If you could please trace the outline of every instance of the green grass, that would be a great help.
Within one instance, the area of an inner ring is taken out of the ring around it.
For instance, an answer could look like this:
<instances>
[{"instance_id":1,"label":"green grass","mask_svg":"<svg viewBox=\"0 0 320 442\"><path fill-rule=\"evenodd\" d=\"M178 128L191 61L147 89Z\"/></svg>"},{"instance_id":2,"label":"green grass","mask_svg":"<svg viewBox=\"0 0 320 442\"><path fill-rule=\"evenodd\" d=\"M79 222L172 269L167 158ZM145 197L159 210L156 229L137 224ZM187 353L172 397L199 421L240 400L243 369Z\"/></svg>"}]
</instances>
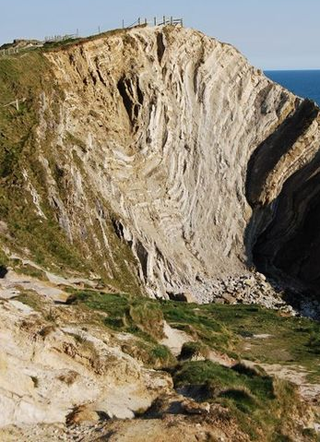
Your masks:
<instances>
[{"instance_id":1,"label":"green grass","mask_svg":"<svg viewBox=\"0 0 320 442\"><path fill-rule=\"evenodd\" d=\"M35 188L40 189L40 197L45 191L46 182L44 170L37 157L38 153L35 132L39 119L39 98L42 93L53 94L50 67L49 63L41 53L35 51L19 56L0 58L0 208L0 218L7 223L10 236L6 245L18 252L21 245L32 250L35 260L40 264L50 266L50 262L57 262L67 266L85 271L77 252L66 239L65 235L54 216L52 209L47 202L42 208L48 219L40 218L35 209L30 193L26 188L23 171L26 170ZM19 111L12 105L3 107L16 99L20 100ZM55 92L56 96L63 96L56 87ZM55 111L54 105L51 111Z\"/></svg>"},{"instance_id":2,"label":"green grass","mask_svg":"<svg viewBox=\"0 0 320 442\"><path fill-rule=\"evenodd\" d=\"M69 301L70 304L80 306L105 313L107 316L101 318L101 324L115 331L133 335L134 338L122 345L122 350L143 363L146 367L158 368L171 367L176 364L176 360L167 347L158 343L158 340L163 337L163 317L162 312L158 303L142 297L133 297L122 294L107 294L87 290L83 291L73 291L73 295Z\"/></svg>"},{"instance_id":3,"label":"green grass","mask_svg":"<svg viewBox=\"0 0 320 442\"><path fill-rule=\"evenodd\" d=\"M70 302L74 304L83 304L91 309L101 311L108 315L102 320L106 326L114 330L133 334L150 341L155 341L163 337L163 316L159 304L141 296L136 297L132 297L122 294L110 294L100 293L93 291L87 290L75 292Z\"/></svg>"},{"instance_id":4,"label":"green grass","mask_svg":"<svg viewBox=\"0 0 320 442\"><path fill-rule=\"evenodd\" d=\"M202 341L191 341L183 344L181 351L180 358L181 360L194 358L199 356L205 358L209 357L209 347L201 342Z\"/></svg>"},{"instance_id":5,"label":"green grass","mask_svg":"<svg viewBox=\"0 0 320 442\"><path fill-rule=\"evenodd\" d=\"M318 351L319 324L307 319L284 317L278 312L255 306L238 305L234 306L213 304L201 305L164 301L160 302L142 298L137 299L127 295L107 295L88 292L75 294L75 301L80 307L83 302L87 308L100 310L108 314L103 323L114 330L132 333L135 338L131 344L125 344L122 349L149 367L158 368L165 368L171 373L176 389L183 388L186 394L194 395L197 399L219 404L227 408L242 430L254 441L294 441L288 436L294 427L298 435L302 430L296 422L304 416L305 410L294 385L289 382L271 377L259 366L250 367L240 362L230 368L208 361L190 361L191 357L202 353L205 358L210 348L242 358L250 358L257 362L277 363L302 367L315 375L318 371L319 360ZM161 313L171 326L184 330L197 341L184 344L178 363L163 346L157 347L157 342L151 331L155 321L149 321L148 314L157 311L155 317L161 321ZM260 339L253 336L261 333L270 334L270 338ZM309 432L305 440L315 441L317 437ZM277 356L286 354L285 360L279 360ZM252 346L246 351L249 342ZM140 313L131 315L132 311ZM313 381L318 381L316 376Z\"/></svg>"},{"instance_id":6,"label":"green grass","mask_svg":"<svg viewBox=\"0 0 320 442\"><path fill-rule=\"evenodd\" d=\"M42 280L48 280L48 279L44 271L28 264L23 264L18 260L17 259L18 262L13 266L16 273L22 274L25 275ZM12 261L13 260L10 260L10 265Z\"/></svg>"},{"instance_id":7,"label":"green grass","mask_svg":"<svg viewBox=\"0 0 320 442\"><path fill-rule=\"evenodd\" d=\"M158 344L154 341L147 339L137 338L136 338L127 343L122 345L122 351L128 354L144 364L144 366L149 367L155 369L171 369L175 366L177 362L175 358L167 347L163 345Z\"/></svg>"},{"instance_id":8,"label":"green grass","mask_svg":"<svg viewBox=\"0 0 320 442\"><path fill-rule=\"evenodd\" d=\"M275 437L279 438L284 437L283 433L287 424L293 426L297 415L303 416L304 409L300 403L295 387L288 382L272 378L262 371L251 369L239 364L232 368L228 368L209 361L200 361L196 362L187 362L178 367L173 376L176 388L189 387L190 392L196 393L195 387L198 387L198 392L203 395L202 400L220 404L226 406L237 420L241 428L250 436L251 440L266 440L271 441ZM201 400L200 395L197 400Z\"/></svg>"},{"instance_id":9,"label":"green grass","mask_svg":"<svg viewBox=\"0 0 320 442\"><path fill-rule=\"evenodd\" d=\"M17 178L16 174L22 151L32 135L32 129L37 121L37 112L38 106L35 102L44 85L45 74L48 68L48 64L45 59L38 54L31 53L24 57L20 57L0 58L0 125L1 129L0 134L0 178L3 180L13 175ZM3 107L16 99L25 100L20 106L18 111L13 105Z\"/></svg>"},{"instance_id":10,"label":"green grass","mask_svg":"<svg viewBox=\"0 0 320 442\"><path fill-rule=\"evenodd\" d=\"M230 368L208 361L189 361L193 356L202 353L206 357L210 348L237 355L241 358L249 356L257 362L261 360L278 363L277 354L287 352L291 358L281 363L312 369L319 364L317 335L309 332L319 330L319 325L307 319L282 317L280 313L255 306L201 305L165 301L159 302L140 297L136 298L124 294L112 295L88 292L75 292L73 303L106 313L107 317L101 320L102 324L114 330L133 334L133 339L122 346L122 350L142 362L145 366L157 369L165 367L172 376L177 389L184 388L185 394L196 395L197 400L204 400L227 407L231 415L251 440L262 441L272 441L289 440L287 434L291 434L293 427L300 435L302 428L295 427L297 417L302 418L305 412L294 385L289 382L270 377L260 366L249 367L240 362ZM174 359L169 350L157 343L159 335L153 331L160 328L161 315L172 325L188 332L197 341L184 344L179 362ZM243 348L250 342L256 340L253 336L258 333L273 334L269 339L258 339L256 346L244 353ZM314 344L314 348L310 347L310 339ZM316 440L312 434L308 440ZM274 348L269 340L273 341ZM295 339L297 332L299 336Z\"/></svg>"},{"instance_id":11,"label":"green grass","mask_svg":"<svg viewBox=\"0 0 320 442\"><path fill-rule=\"evenodd\" d=\"M44 305L40 298L38 294L32 291L30 291L24 290L23 292L14 298L16 300L26 305L27 305L33 309L38 312L43 313L45 312Z\"/></svg>"},{"instance_id":12,"label":"green grass","mask_svg":"<svg viewBox=\"0 0 320 442\"><path fill-rule=\"evenodd\" d=\"M215 304L201 305L167 301L154 301L147 298L131 296L124 294L108 294L86 291L74 292L74 303L83 304L92 309L103 311L108 315L104 320L105 325L117 331L132 333L143 338L158 340L163 336L162 319L166 320L171 326L186 331L195 342L186 343L184 349L186 357L191 357L195 352L204 350L204 356L210 348L227 354L238 359L249 359L262 363L280 363L290 366L301 366L310 373L310 377L316 382L320 373L319 341L320 331L320 324L306 318L290 317L284 317L278 312L257 306L239 305L221 305ZM260 334L269 334L268 338L261 339L253 337Z\"/></svg>"},{"instance_id":13,"label":"green grass","mask_svg":"<svg viewBox=\"0 0 320 442\"><path fill-rule=\"evenodd\" d=\"M207 312L204 307L196 304L189 304L180 302L164 301L160 303L164 317L168 323L169 323L174 327L185 331L198 340L212 348L226 352L231 356L235 356L232 350L237 339L235 335L220 321L207 314Z\"/></svg>"},{"instance_id":14,"label":"green grass","mask_svg":"<svg viewBox=\"0 0 320 442\"><path fill-rule=\"evenodd\" d=\"M226 324L231 332L238 336L239 340L235 350L244 358L256 360L262 363L282 363L288 365L300 365L310 372L315 380L320 380L320 364L319 349L320 323L306 318L298 317L290 317L282 316L280 312L269 310L259 306L234 305L234 306L208 305L201 307L208 317ZM262 334L270 334L268 338L261 339L253 337Z\"/></svg>"},{"instance_id":15,"label":"green grass","mask_svg":"<svg viewBox=\"0 0 320 442\"><path fill-rule=\"evenodd\" d=\"M80 46L87 42L97 40L103 38L110 37L116 35L121 35L126 34L130 31L125 28L117 28L119 29L114 29L94 35L86 37L82 37L71 39L69 39L57 42L49 42L45 44L41 50L44 51L57 51L67 49L71 47L75 47Z\"/></svg>"},{"instance_id":16,"label":"green grass","mask_svg":"<svg viewBox=\"0 0 320 442\"><path fill-rule=\"evenodd\" d=\"M175 386L180 387L184 385L190 385L209 384L212 390L222 392L226 389L233 388L247 388L255 396L257 400L269 400L274 399L273 379L265 374L260 374L256 371L242 371L232 368L228 368L210 361L190 361L183 364L180 369L178 369L174 375Z\"/></svg>"}]
</instances>

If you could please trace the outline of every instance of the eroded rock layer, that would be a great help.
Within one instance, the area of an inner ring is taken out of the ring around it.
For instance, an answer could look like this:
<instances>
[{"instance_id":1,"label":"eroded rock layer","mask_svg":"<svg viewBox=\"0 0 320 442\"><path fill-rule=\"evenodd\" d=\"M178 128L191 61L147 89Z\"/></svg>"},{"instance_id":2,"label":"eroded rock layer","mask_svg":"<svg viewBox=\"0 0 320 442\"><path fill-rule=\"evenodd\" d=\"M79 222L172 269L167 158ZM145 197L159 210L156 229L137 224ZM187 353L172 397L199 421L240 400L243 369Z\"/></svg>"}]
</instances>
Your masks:
<instances>
[{"instance_id":1,"label":"eroded rock layer","mask_svg":"<svg viewBox=\"0 0 320 442\"><path fill-rule=\"evenodd\" d=\"M250 66L245 58L234 48L193 30L170 26L138 28L111 33L99 38L44 53L51 66L50 82L54 87L40 94L39 120L33 142L44 178L40 191L27 166L23 173L37 215L45 221L44 201L48 202L70 242L78 247L84 257L100 264L93 270L102 269L111 281L128 279L125 289L138 290L137 279L132 277L135 266L140 280L150 296L164 297L184 293L203 301L212 299L216 278L243 275L254 262L265 271L276 268L306 281L318 279L318 261L316 225L319 212L317 202L318 184L319 112L314 103L300 99L266 78L262 72Z\"/></svg>"},{"instance_id":2,"label":"eroded rock layer","mask_svg":"<svg viewBox=\"0 0 320 442\"><path fill-rule=\"evenodd\" d=\"M151 293L162 297L171 292L189 291L200 298L212 290L211 281L217 275L243 272L248 254L250 259L252 239L245 249L243 237L261 229L256 223L246 232L253 211L246 200L254 207L260 198L262 206L272 205L287 179L316 153L319 143L317 110L312 103L303 102L270 81L248 63L234 48L188 29L146 28L100 40L49 55L59 83L67 95L61 109L60 134L68 132L85 142L85 152L78 152L88 178L108 201L118 216L123 238L130 242L140 262L140 275Z\"/></svg>"}]
</instances>

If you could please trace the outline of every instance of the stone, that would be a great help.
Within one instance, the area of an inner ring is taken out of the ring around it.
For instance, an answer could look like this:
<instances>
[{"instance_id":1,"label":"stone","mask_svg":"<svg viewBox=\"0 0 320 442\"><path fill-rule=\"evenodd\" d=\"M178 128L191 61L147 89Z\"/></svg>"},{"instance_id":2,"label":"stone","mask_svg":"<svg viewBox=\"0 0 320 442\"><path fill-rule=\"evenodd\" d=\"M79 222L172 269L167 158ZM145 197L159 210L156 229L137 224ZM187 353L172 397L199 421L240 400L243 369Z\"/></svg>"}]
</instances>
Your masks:
<instances>
[{"instance_id":1,"label":"stone","mask_svg":"<svg viewBox=\"0 0 320 442\"><path fill-rule=\"evenodd\" d=\"M80 425L84 423L93 422L98 422L100 419L100 415L95 411L84 405L82 405L74 408L74 410L66 416L66 424L69 425ZM106 418L110 418L110 416L109 416L105 413Z\"/></svg>"},{"instance_id":2,"label":"stone","mask_svg":"<svg viewBox=\"0 0 320 442\"><path fill-rule=\"evenodd\" d=\"M256 271L255 275L257 278L263 281L266 281L266 276L264 274L257 272Z\"/></svg>"},{"instance_id":3,"label":"stone","mask_svg":"<svg viewBox=\"0 0 320 442\"><path fill-rule=\"evenodd\" d=\"M236 297L227 293L225 293L224 295L223 293L223 298L227 304L233 304L237 302L236 298L234 298Z\"/></svg>"},{"instance_id":4,"label":"stone","mask_svg":"<svg viewBox=\"0 0 320 442\"><path fill-rule=\"evenodd\" d=\"M27 305L17 301L8 301L0 305L0 329L1 341L0 364L0 427L8 425L64 423L67 419L69 423L94 422L100 418L105 419L107 415L121 418L134 417L134 412L142 408L147 408L158 395L159 390L165 392L172 389L172 379L167 373L144 368L139 362L122 351L117 345L117 338L113 334L111 343L110 335L106 329L95 324L88 324L86 331L76 325L79 320L79 311L69 309L64 318L60 313L58 324L54 326L44 319L39 312L29 310ZM69 325L61 326L65 320ZM51 309L64 308L55 306Z\"/></svg>"},{"instance_id":5,"label":"stone","mask_svg":"<svg viewBox=\"0 0 320 442\"><path fill-rule=\"evenodd\" d=\"M199 403L194 401L189 400L185 400L181 405L183 411L187 414L195 415L208 414L210 410L210 404L206 402Z\"/></svg>"},{"instance_id":6,"label":"stone","mask_svg":"<svg viewBox=\"0 0 320 442\"><path fill-rule=\"evenodd\" d=\"M183 293L169 293L169 299L173 300L174 301L183 302L192 303L196 302L196 298L190 293L187 292Z\"/></svg>"}]
</instances>

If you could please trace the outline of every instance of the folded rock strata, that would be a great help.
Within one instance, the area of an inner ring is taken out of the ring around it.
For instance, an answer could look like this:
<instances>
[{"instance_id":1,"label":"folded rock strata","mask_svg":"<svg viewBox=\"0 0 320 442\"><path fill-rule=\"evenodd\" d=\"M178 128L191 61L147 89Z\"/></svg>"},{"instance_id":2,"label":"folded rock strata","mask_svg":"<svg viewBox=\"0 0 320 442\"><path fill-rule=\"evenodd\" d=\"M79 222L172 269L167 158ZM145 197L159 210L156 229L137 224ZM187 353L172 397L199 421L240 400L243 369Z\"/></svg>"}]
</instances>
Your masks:
<instances>
[{"instance_id":1,"label":"folded rock strata","mask_svg":"<svg viewBox=\"0 0 320 442\"><path fill-rule=\"evenodd\" d=\"M165 297L185 293L199 301L209 300L218 277L243 276L254 263L265 272L280 271L308 283L318 280L318 235L315 228L318 217L319 110L313 102L298 98L265 77L261 71L253 68L235 48L190 29L169 26L126 30L45 53L51 65L50 80L54 87L52 91L43 91L40 97L39 120L33 146L38 156L45 181L40 193L26 166L24 174L36 213L46 222L42 206L43 200L49 201L57 219L71 242L77 244L87 259L93 256L111 280L125 268L131 279L135 268L143 290L153 297ZM135 260L118 251L110 239L110 226L118 241L132 250ZM55 174L51 168L52 160L56 164ZM136 278L133 290L138 291Z\"/></svg>"}]
</instances>

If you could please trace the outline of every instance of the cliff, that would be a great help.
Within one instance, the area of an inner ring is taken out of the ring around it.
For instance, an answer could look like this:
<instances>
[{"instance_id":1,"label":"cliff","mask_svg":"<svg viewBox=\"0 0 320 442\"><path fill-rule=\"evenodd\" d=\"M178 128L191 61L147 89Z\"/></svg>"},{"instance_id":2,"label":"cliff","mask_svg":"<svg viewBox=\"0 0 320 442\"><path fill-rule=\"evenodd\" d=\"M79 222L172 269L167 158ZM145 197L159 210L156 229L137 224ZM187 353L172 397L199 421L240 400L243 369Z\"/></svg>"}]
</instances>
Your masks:
<instances>
[{"instance_id":1,"label":"cliff","mask_svg":"<svg viewBox=\"0 0 320 442\"><path fill-rule=\"evenodd\" d=\"M1 253L0 332L5 344L0 355L0 402L6 409L0 425L90 421L139 417L125 430L148 431L149 419L177 414L175 432L168 426L157 423L158 435L175 438L186 424L192 441L194 423L200 424L205 438L214 429L212 436L250 440L250 430L260 440L270 440L272 433L297 439L314 423L308 403L318 399L317 368L313 383L306 378L316 364L318 324L296 318L282 319L288 312L273 313L253 307L159 303L150 298L229 302L261 302L261 293L272 293L262 302L270 308L285 303L256 269L278 280L279 287L317 288L319 276L318 219L320 120L318 107L310 100L302 100L266 78L261 71L253 68L235 48L190 29L170 26L119 30L77 42L0 58L0 239ZM258 409L257 429L247 416ZM244 358L254 360L253 368L246 359L244 366L236 362ZM288 380L300 385L300 397ZM274 355L274 344L280 350L281 358ZM38 428L40 440L48 436ZM278 371L282 380L271 377ZM301 330L297 343L294 333ZM283 365L294 364L287 371ZM255 366L264 363L263 370Z\"/></svg>"},{"instance_id":2,"label":"cliff","mask_svg":"<svg viewBox=\"0 0 320 442\"><path fill-rule=\"evenodd\" d=\"M70 244L74 245L80 260L100 276L126 290L137 290L138 280L132 276L135 267L142 287L150 296L167 297L172 294L190 293L199 301L212 298L216 278L246 274L253 261L253 249L256 244L257 261L267 262L295 276L308 277L307 263L296 269L290 260L297 261L293 251L288 261L281 251L296 238L303 226L309 190L298 191L297 186L303 186L317 168L316 155L319 143L318 110L313 103L299 99L268 79L259 71L253 68L237 50L193 30L173 27L147 28L118 31L77 45L45 52L44 56L50 63L42 62L42 90L33 90L29 98L36 107L35 123L23 143L23 151L26 155L21 174L33 215L45 224L52 219L57 220ZM293 206L301 196L299 215ZM30 254L36 248L30 239Z\"/></svg>"},{"instance_id":3,"label":"cliff","mask_svg":"<svg viewBox=\"0 0 320 442\"><path fill-rule=\"evenodd\" d=\"M138 261L140 278L151 296L166 297L171 293L191 293L199 300L206 299L213 290L215 277L243 274L252 262L251 252L257 231L257 223L253 221L254 193L264 193L262 204L266 207L275 201L287 178L300 167L299 160L303 149L304 163L317 151L317 109L311 104L305 104L279 86L273 84L247 62L232 46L220 43L192 30L176 28L155 29L145 28L88 43L72 49L49 54L58 84L67 95L60 109L59 133L63 140L67 133L82 141L85 151L76 148L91 188L96 188L116 213L118 235L129 243ZM273 142L273 153L270 147L264 148L263 143L283 126L292 131L298 119L301 126L282 147L284 135ZM260 168L255 165L259 150ZM276 156L267 163L263 157Z\"/></svg>"}]
</instances>

